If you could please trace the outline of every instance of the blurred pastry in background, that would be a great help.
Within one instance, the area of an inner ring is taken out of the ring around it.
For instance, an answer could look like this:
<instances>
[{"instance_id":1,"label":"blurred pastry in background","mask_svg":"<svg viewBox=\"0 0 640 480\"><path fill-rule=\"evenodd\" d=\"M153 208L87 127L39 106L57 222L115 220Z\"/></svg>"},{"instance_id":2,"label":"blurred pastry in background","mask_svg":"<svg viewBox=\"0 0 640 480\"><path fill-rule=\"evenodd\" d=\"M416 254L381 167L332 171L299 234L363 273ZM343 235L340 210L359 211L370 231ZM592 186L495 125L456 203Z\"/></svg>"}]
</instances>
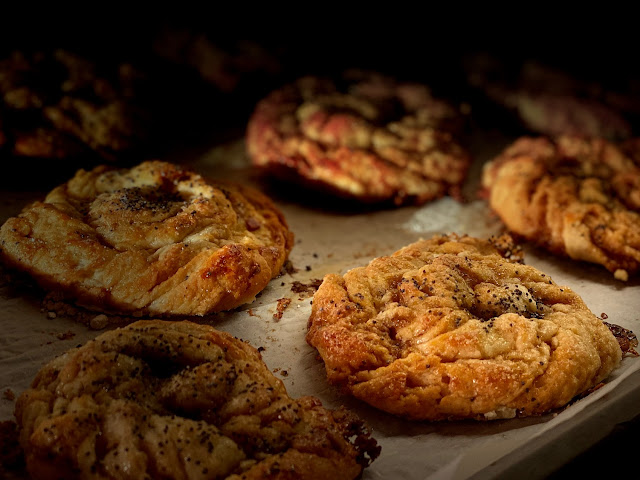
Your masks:
<instances>
[{"instance_id":1,"label":"blurred pastry in background","mask_svg":"<svg viewBox=\"0 0 640 480\"><path fill-rule=\"evenodd\" d=\"M253 165L273 176L312 187L339 197L352 199L364 203L385 203L393 205L422 204L446 195L458 196L472 159L460 140L465 126L464 113L446 101L436 98L425 84L399 81L383 74L351 69L338 78L307 76L272 92L257 104L247 126L246 146Z\"/></svg>"},{"instance_id":2,"label":"blurred pastry in background","mask_svg":"<svg viewBox=\"0 0 640 480\"><path fill-rule=\"evenodd\" d=\"M115 162L148 144L153 129L150 103L145 101L145 75L129 63L102 64L63 49L49 51L24 52L16 50L0 61L0 127L4 140L1 152L8 158L52 159L56 161L99 157L102 161Z\"/></svg>"},{"instance_id":3,"label":"blurred pastry in background","mask_svg":"<svg viewBox=\"0 0 640 480\"><path fill-rule=\"evenodd\" d=\"M468 84L483 97L487 122L501 118L500 124L513 121L523 129L522 133L534 133L552 136L563 135L580 135L605 138L611 140L623 140L633 135L640 117L640 81L629 80L625 83L612 84L588 79L576 72L571 72L531 59L527 59L510 62L488 54L467 55L463 62Z\"/></svg>"},{"instance_id":4,"label":"blurred pastry in background","mask_svg":"<svg viewBox=\"0 0 640 480\"><path fill-rule=\"evenodd\" d=\"M205 32L198 31L192 28L166 27L155 35L153 45L154 52L161 57L177 64L186 66L196 71L204 80L217 89L226 93L233 92L248 82L256 83L258 78L274 77L281 73L283 66L278 56L278 50L274 48L268 48L265 44L250 40L226 39L215 39Z\"/></svg>"}]
</instances>

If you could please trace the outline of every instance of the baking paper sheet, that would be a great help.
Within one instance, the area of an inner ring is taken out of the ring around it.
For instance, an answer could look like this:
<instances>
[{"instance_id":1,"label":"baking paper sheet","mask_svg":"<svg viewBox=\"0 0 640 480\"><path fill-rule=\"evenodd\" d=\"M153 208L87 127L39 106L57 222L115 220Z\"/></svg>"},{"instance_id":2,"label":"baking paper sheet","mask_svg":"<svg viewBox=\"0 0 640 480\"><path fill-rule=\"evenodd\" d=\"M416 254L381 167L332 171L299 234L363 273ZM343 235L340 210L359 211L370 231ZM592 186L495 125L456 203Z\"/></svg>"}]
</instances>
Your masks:
<instances>
[{"instance_id":1,"label":"baking paper sheet","mask_svg":"<svg viewBox=\"0 0 640 480\"><path fill-rule=\"evenodd\" d=\"M307 320L311 309L312 292L295 293L292 289L294 282L310 284L331 272L342 274L351 268L367 264L374 257L389 254L413 241L439 233L457 232L483 237L500 232L501 225L480 199L464 204L445 198L421 207L345 212L333 205L329 209L311 197L300 203L291 193L272 186L267 187L249 166L240 138L229 143L168 159L188 164L204 175L249 183L268 192L283 211L296 238L290 257L295 270L273 280L254 302L232 311L197 319L263 348L263 358L272 371L283 380L291 396L316 395L329 409L343 404L357 413L369 424L382 449L381 455L365 472L364 479L439 479L494 478L515 465L536 464L535 454L553 442L561 444L554 459L550 458L527 470L530 478L542 477L552 468L588 446L588 437L598 440L604 427L640 413L640 390L636 388L640 358L626 357L605 386L561 412L540 417L483 422L411 422L396 418L346 396L327 384L323 364L305 340ZM16 396L27 387L40 367L57 355L102 333L70 319L54 315L42 308L42 292L6 282L0 288L0 387L3 394L0 400L0 420L12 420ZM557 283L568 286L578 293L596 315L606 314L609 321L640 333L640 284L637 279L623 284L602 268L550 257L541 251L527 247L525 261L551 275ZM45 192L22 192L2 192L0 199L0 221L18 213L27 202L41 197ZM481 163L503 146L497 143L489 143L485 156L477 158L465 190L472 194L477 187ZM291 298L291 303L279 319L274 316L280 298ZM567 447L567 438L570 444L579 430L581 436L572 449Z\"/></svg>"}]
</instances>

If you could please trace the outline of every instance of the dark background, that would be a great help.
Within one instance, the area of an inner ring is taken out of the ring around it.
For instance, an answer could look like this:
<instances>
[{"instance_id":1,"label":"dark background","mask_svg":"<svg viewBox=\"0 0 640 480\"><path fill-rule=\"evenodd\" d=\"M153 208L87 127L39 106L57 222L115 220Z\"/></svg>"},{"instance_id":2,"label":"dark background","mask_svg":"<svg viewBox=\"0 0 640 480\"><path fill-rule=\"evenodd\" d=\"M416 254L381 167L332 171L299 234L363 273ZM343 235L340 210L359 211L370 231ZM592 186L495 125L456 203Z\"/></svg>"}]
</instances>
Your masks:
<instances>
[{"instance_id":1,"label":"dark background","mask_svg":"<svg viewBox=\"0 0 640 480\"><path fill-rule=\"evenodd\" d=\"M620 76L638 74L640 67L637 60L634 16L628 7L622 8L610 3L594 8L560 8L556 5L520 3L516 7L471 6L451 3L447 7L430 2L406 4L401 2L371 3L315 4L308 2L290 5L286 8L275 9L236 2L205 4L176 3L172 6L143 8L133 3L129 5L116 2L96 4L81 8L28 6L8 9L0 21L0 43L2 50L55 44L78 48L87 52L117 55L131 55L149 48L152 36L163 26L187 27L227 43L234 39L246 39L286 48L290 71L320 72L346 66L374 67L417 77L449 78L453 81L460 58L472 52L488 51L512 62L533 58L595 79L610 80Z\"/></svg>"},{"instance_id":2,"label":"dark background","mask_svg":"<svg viewBox=\"0 0 640 480\"><path fill-rule=\"evenodd\" d=\"M474 7L458 4L435 8L431 3L369 3L343 5L299 3L277 11L248 4L203 7L199 4L176 4L171 7L132 8L129 4L93 3L90 8L43 9L35 5L4 10L0 18L0 53L5 54L14 49L66 47L87 55L123 59L142 57L150 53L153 36L163 27L185 27L205 34L214 41L229 45L236 40L252 40L281 53L284 67L281 78L247 94L255 96L238 103L243 110L234 120L240 122L258 97L281 81L309 73L319 74L336 72L349 67L370 68L417 80L423 80L446 94L464 96L467 88L462 63L465 57L487 51L515 68L525 60L537 60L584 78L607 85L617 85L640 74L637 48L639 44L632 11L609 3L599 5L598 9L560 10L555 6L530 3L504 4L508 8ZM575 473L597 473L610 469L610 459L630 455L638 419L615 429L612 435L558 472L555 478ZM617 475L636 471L632 465L622 463L616 470Z\"/></svg>"}]
</instances>

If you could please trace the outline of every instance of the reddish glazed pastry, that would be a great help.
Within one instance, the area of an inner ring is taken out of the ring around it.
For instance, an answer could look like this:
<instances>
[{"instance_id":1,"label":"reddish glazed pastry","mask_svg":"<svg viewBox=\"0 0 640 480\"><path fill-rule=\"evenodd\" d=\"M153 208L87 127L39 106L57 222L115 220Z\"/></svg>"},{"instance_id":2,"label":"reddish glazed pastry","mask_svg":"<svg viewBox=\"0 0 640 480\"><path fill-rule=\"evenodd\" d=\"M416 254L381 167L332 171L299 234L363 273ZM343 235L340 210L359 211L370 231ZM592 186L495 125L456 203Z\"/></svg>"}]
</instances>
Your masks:
<instances>
[{"instance_id":1,"label":"reddish glazed pastry","mask_svg":"<svg viewBox=\"0 0 640 480\"><path fill-rule=\"evenodd\" d=\"M298 180L340 196L353 198L363 202L392 202L397 205L410 203L421 204L448 194L457 194L470 164L469 155L456 139L461 123L462 115L448 104L433 97L427 86L414 83L402 83L381 75L362 72L350 72L338 81L313 77L306 77L275 91L259 102L249 121L246 138L248 151L254 165L286 178Z\"/></svg>"}]
</instances>

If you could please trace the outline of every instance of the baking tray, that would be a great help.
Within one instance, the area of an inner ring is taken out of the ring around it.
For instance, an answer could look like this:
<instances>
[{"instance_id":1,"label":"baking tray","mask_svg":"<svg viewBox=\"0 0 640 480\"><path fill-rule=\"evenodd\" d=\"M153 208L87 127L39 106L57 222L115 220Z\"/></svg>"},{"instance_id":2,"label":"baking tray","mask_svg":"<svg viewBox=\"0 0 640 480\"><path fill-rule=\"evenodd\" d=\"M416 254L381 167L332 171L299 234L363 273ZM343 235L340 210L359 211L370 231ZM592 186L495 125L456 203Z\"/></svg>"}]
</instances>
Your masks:
<instances>
[{"instance_id":1,"label":"baking tray","mask_svg":"<svg viewBox=\"0 0 640 480\"><path fill-rule=\"evenodd\" d=\"M486 422L415 422L399 419L346 396L327 384L323 364L312 347L306 344L305 337L314 287L326 273L345 273L348 269L366 264L374 257L389 254L414 241L439 233L457 232L485 238L501 231L501 224L490 212L485 202L475 197L482 164L505 146L505 139L489 133L471 142L475 160L464 189L469 201L462 203L447 197L425 205L389 209L359 208L277 183L268 182L250 167L241 133L230 140L168 154L166 159L192 167L203 175L243 182L267 192L282 210L296 238L290 257L292 268L271 282L254 302L234 310L197 319L263 348L263 361L284 382L291 396L315 395L329 408L345 405L367 421L382 449L380 457L364 472L363 479L433 479L542 478L602 438L618 424L640 414L640 358L628 356L602 387L561 411L537 417ZM0 390L0 420L12 420L15 398L27 387L40 367L57 355L102 333L43 306L42 291L4 280L0 285ZM550 274L558 284L568 286L578 293L596 315L606 314L609 322L640 332L640 284L637 279L622 284L601 267L551 257L541 250L525 247L525 262ZM27 202L43 197L46 190L10 189L0 192L0 222L18 213ZM290 305L278 315L278 299L290 298Z\"/></svg>"}]
</instances>

